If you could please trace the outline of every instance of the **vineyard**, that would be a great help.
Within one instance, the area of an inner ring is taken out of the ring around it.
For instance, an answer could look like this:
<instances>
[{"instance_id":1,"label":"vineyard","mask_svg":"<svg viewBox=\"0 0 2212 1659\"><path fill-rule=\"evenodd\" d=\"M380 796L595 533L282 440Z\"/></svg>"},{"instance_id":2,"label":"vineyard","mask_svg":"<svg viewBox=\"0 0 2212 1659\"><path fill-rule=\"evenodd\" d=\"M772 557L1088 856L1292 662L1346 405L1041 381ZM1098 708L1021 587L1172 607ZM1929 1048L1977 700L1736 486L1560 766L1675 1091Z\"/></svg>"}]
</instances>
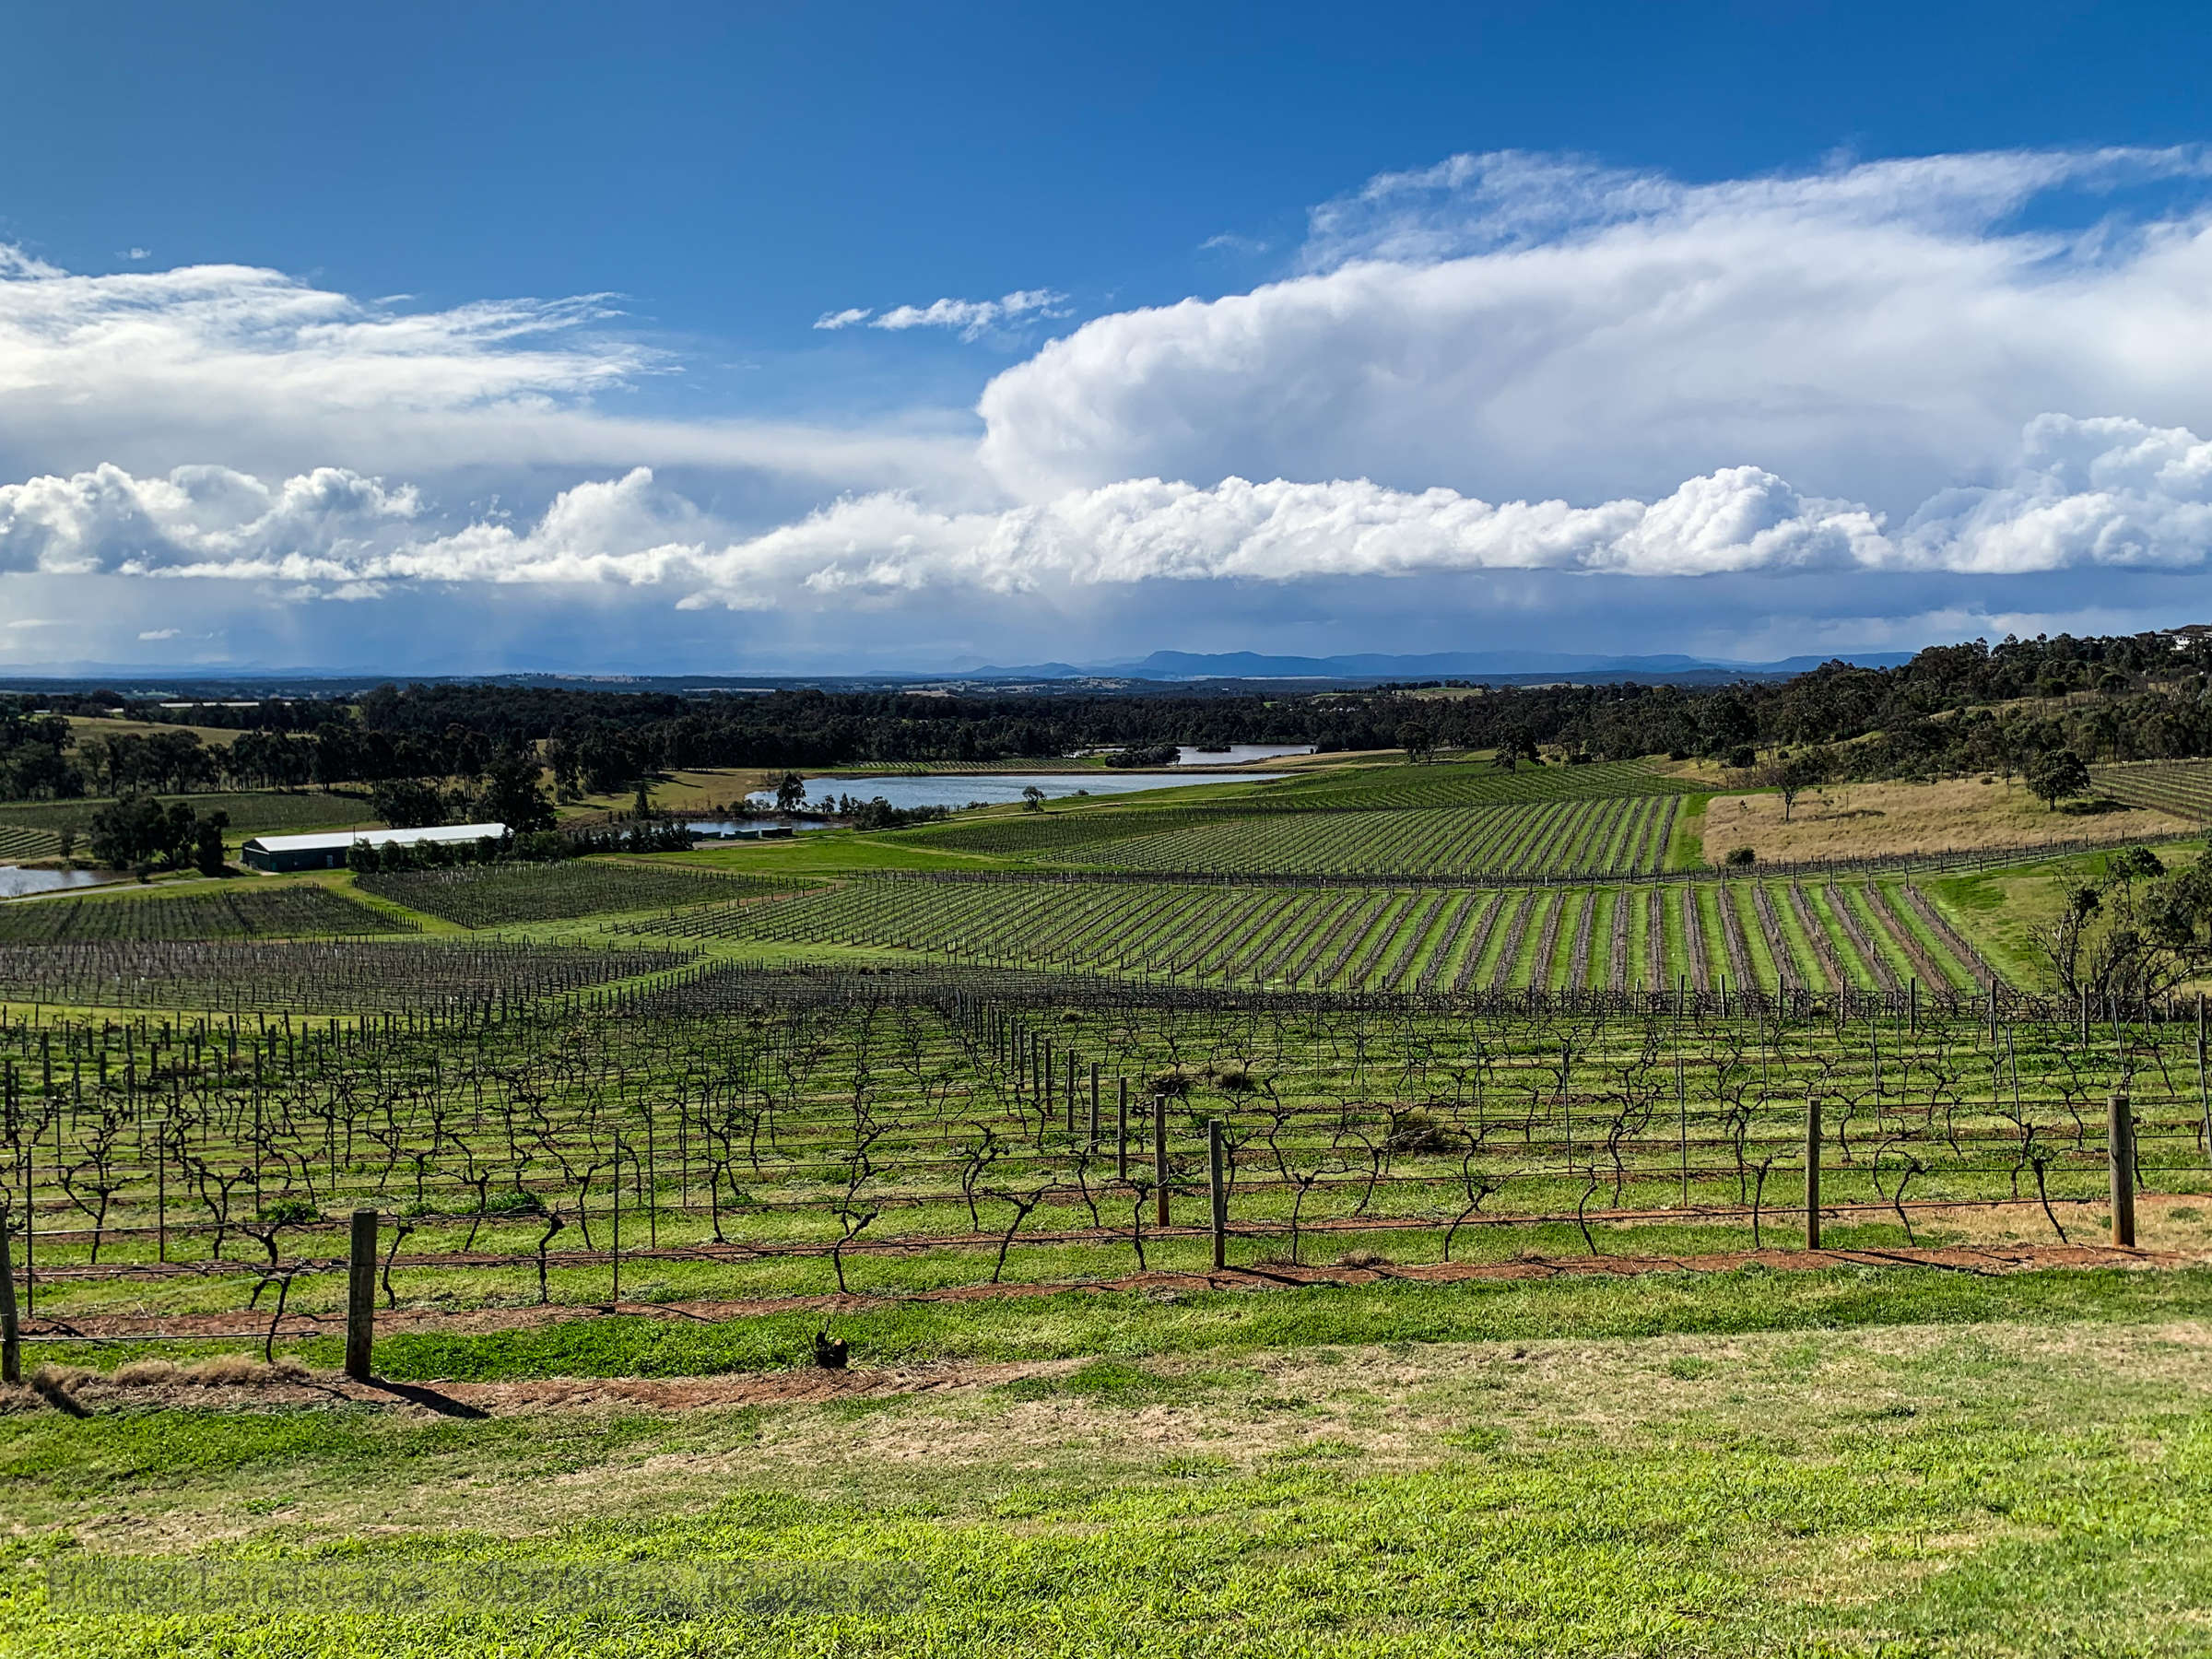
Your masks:
<instances>
[{"instance_id":1,"label":"vineyard","mask_svg":"<svg viewBox=\"0 0 2212 1659\"><path fill-rule=\"evenodd\" d=\"M1840 884L1757 882L1478 889L1072 880L872 878L748 906L713 907L633 926L664 936L888 947L954 959L1257 985L1452 995L1510 990L1665 991L1673 987L1897 991L1916 981L1933 993L1988 984L1994 971L1923 891L1907 882Z\"/></svg>"},{"instance_id":2,"label":"vineyard","mask_svg":"<svg viewBox=\"0 0 2212 1659\"><path fill-rule=\"evenodd\" d=\"M1630 763L1500 771L1487 764L1368 767L1253 785L1248 793L1188 803L1060 805L1045 812L990 816L909 831L909 838L930 847L1089 865L1169 871L1392 874L1410 877L1524 872L1571 875L1635 875L1662 868L1682 800L1700 786Z\"/></svg>"},{"instance_id":3,"label":"vineyard","mask_svg":"<svg viewBox=\"0 0 2212 1659\"><path fill-rule=\"evenodd\" d=\"M462 1011L515 1007L540 998L568 999L610 982L683 968L688 957L665 948L415 941L255 941L0 944L0 1001L66 1006L332 1013L373 1010L453 1016Z\"/></svg>"},{"instance_id":4,"label":"vineyard","mask_svg":"<svg viewBox=\"0 0 2212 1659\"><path fill-rule=\"evenodd\" d=\"M328 792L250 791L161 795L162 801L184 801L202 819L219 810L227 814L232 834L314 830L376 823L367 795ZM0 826L57 832L66 828L83 836L94 813L108 803L103 799L0 802Z\"/></svg>"},{"instance_id":5,"label":"vineyard","mask_svg":"<svg viewBox=\"0 0 2212 1659\"><path fill-rule=\"evenodd\" d=\"M1264 799L1300 810L1392 810L1595 799L1644 794L1692 794L1709 792L1711 785L1659 771L1647 762L1633 761L1500 769L1487 761L1366 767L1314 772L1264 786Z\"/></svg>"},{"instance_id":6,"label":"vineyard","mask_svg":"<svg viewBox=\"0 0 2212 1659\"><path fill-rule=\"evenodd\" d=\"M54 857L60 853L60 836L53 830L0 824L0 863Z\"/></svg>"},{"instance_id":7,"label":"vineyard","mask_svg":"<svg viewBox=\"0 0 2212 1659\"><path fill-rule=\"evenodd\" d=\"M298 885L276 888L193 891L186 894L40 901L0 905L0 944L326 937L410 932L413 925L318 885Z\"/></svg>"},{"instance_id":8,"label":"vineyard","mask_svg":"<svg viewBox=\"0 0 2212 1659\"><path fill-rule=\"evenodd\" d=\"M1527 874L1631 876L1657 871L1664 863L1678 809L1676 797L1653 795L1606 799L1564 798L1539 806L1290 814L1230 819L1093 845L1077 854L1087 864L1170 872L1405 875L1409 877Z\"/></svg>"},{"instance_id":9,"label":"vineyard","mask_svg":"<svg viewBox=\"0 0 2212 1659\"><path fill-rule=\"evenodd\" d=\"M510 864L360 875L355 884L366 892L472 930L613 912L682 907L791 889L795 885L788 880L602 859L547 864Z\"/></svg>"},{"instance_id":10,"label":"vineyard","mask_svg":"<svg viewBox=\"0 0 2212 1659\"><path fill-rule=\"evenodd\" d=\"M370 1204L400 1219L386 1280L400 1303L604 1303L609 1291L644 1300L936 1286L1205 1265L1207 1142L1218 1125L1222 1223L1235 1261L1291 1264L1367 1248L1400 1262L1503 1260L1524 1251L1744 1248L1802 1223L1808 1132L1826 1166L1820 1203L1841 1248L1906 1243L1958 1228L1962 1206L2019 1237L2086 1230L2104 1196L2106 1096L2133 1101L2143 1182L2155 1191L2202 1191L2207 1182L2202 1025L2159 1008L2076 1025L2084 1009L1960 996L1942 1014L1899 996L1868 996L1830 1011L1675 1012L1629 1018L1323 996L1142 992L1107 981L982 971L793 975L725 968L578 1007L465 1005L440 1019L390 1014L310 1027L281 1017L9 1017L0 1036L14 1190L31 1194L27 1293L36 1318L159 1329L159 1304L240 1320L276 1279L279 1317L328 1314L338 1303L336 1218Z\"/></svg>"},{"instance_id":11,"label":"vineyard","mask_svg":"<svg viewBox=\"0 0 2212 1659\"><path fill-rule=\"evenodd\" d=\"M1276 808L1258 801L1239 801L1231 804L1127 807L1103 804L1070 809L1064 804L1041 812L981 816L900 832L900 838L927 847L1020 857L1057 854L1097 845L1229 822L1249 823Z\"/></svg>"},{"instance_id":12,"label":"vineyard","mask_svg":"<svg viewBox=\"0 0 2212 1659\"><path fill-rule=\"evenodd\" d=\"M2152 761L2095 767L2091 771L2092 786L2099 792L2127 805L2155 809L2202 821L2212 820L2212 763L2201 761Z\"/></svg>"}]
</instances>

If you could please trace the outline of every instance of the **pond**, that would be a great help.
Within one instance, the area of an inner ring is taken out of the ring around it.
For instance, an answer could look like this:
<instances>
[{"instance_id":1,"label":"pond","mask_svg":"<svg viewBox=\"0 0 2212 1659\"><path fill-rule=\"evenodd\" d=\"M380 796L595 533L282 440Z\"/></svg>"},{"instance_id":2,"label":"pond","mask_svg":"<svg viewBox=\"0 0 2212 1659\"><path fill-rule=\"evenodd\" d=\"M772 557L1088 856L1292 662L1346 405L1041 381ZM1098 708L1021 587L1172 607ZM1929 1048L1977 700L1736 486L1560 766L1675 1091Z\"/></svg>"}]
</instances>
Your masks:
<instances>
[{"instance_id":1,"label":"pond","mask_svg":"<svg viewBox=\"0 0 2212 1659\"><path fill-rule=\"evenodd\" d=\"M1202 748L1183 746L1179 748L1178 759L1172 763L1175 767L1239 765L1256 760L1268 760L1292 756L1301 756L1316 752L1316 745L1265 745L1238 744L1220 748Z\"/></svg>"},{"instance_id":2,"label":"pond","mask_svg":"<svg viewBox=\"0 0 2212 1659\"><path fill-rule=\"evenodd\" d=\"M905 775L859 778L811 777L805 779L807 799L818 803L842 794L862 800L881 796L896 808L935 806L959 807L972 803L1008 804L1022 801L1025 789L1034 786L1054 800L1086 793L1094 797L1156 789L1254 781L1281 775L1265 773L1134 772L1104 771L1030 774L971 774ZM749 794L748 801L764 806L773 805L772 790Z\"/></svg>"},{"instance_id":3,"label":"pond","mask_svg":"<svg viewBox=\"0 0 2212 1659\"><path fill-rule=\"evenodd\" d=\"M26 869L11 865L0 865L0 900L65 889L100 885L110 878L90 871Z\"/></svg>"},{"instance_id":4,"label":"pond","mask_svg":"<svg viewBox=\"0 0 2212 1659\"><path fill-rule=\"evenodd\" d=\"M816 817L795 817L788 818L770 818L736 820L722 819L690 821L685 826L696 835L720 839L779 839L796 831L811 831L830 827L831 820Z\"/></svg>"}]
</instances>

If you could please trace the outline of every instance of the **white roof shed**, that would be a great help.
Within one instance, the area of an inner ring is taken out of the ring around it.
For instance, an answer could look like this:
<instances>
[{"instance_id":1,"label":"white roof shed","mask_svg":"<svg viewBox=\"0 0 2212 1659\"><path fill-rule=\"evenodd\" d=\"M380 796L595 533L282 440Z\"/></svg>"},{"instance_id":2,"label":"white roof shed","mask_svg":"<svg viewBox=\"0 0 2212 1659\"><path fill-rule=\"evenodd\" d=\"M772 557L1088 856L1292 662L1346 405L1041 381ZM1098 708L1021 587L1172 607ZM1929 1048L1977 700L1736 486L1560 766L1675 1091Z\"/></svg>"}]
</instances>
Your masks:
<instances>
[{"instance_id":1,"label":"white roof shed","mask_svg":"<svg viewBox=\"0 0 2212 1659\"><path fill-rule=\"evenodd\" d=\"M241 846L241 855L252 867L272 871L338 867L355 844L377 846L422 842L473 842L483 839L502 840L510 833L504 823L493 823L394 830L363 830L281 836L261 835L248 839Z\"/></svg>"}]
</instances>

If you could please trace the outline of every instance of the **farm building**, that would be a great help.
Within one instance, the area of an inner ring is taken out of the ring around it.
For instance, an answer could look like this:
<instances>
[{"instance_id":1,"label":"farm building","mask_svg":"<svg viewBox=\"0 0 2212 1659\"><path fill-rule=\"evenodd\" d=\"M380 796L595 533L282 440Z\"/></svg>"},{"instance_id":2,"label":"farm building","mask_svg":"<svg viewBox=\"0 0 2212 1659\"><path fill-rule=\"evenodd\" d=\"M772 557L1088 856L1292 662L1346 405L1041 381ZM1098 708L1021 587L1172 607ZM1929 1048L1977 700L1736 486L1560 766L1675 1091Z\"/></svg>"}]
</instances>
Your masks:
<instances>
[{"instance_id":1,"label":"farm building","mask_svg":"<svg viewBox=\"0 0 2212 1659\"><path fill-rule=\"evenodd\" d=\"M472 842L482 839L501 840L509 834L504 823L493 823L394 830L356 830L279 836L263 835L248 839L241 848L241 858L252 868L272 873L343 867L351 847L359 842L377 847L429 841L444 842Z\"/></svg>"}]
</instances>

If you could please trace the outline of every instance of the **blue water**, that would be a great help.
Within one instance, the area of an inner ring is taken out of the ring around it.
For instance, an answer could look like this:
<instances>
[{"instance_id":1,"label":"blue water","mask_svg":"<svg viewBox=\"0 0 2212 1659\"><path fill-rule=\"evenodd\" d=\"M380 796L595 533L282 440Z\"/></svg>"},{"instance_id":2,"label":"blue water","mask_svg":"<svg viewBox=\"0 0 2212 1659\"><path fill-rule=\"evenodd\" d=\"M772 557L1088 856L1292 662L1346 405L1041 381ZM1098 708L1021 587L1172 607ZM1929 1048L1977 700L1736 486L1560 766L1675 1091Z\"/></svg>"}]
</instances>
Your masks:
<instances>
[{"instance_id":1,"label":"blue water","mask_svg":"<svg viewBox=\"0 0 2212 1659\"><path fill-rule=\"evenodd\" d=\"M844 794L861 801L880 796L895 807L908 808L924 806L963 806L972 803L1008 804L1023 800L1025 788L1034 786L1053 800L1086 794L1098 797L1148 790L1258 781L1281 775L1277 773L1121 772L1106 770L1071 773L877 776L859 778L809 777L806 781L807 800L818 803ZM765 806L773 805L772 790L749 794L748 802Z\"/></svg>"},{"instance_id":2,"label":"blue water","mask_svg":"<svg viewBox=\"0 0 2212 1659\"><path fill-rule=\"evenodd\" d=\"M1285 757L1312 754L1317 747L1313 745L1260 745L1240 744L1218 749L1205 749L1183 746L1179 748L1178 758L1172 764L1178 767L1240 765L1255 760L1270 760Z\"/></svg>"},{"instance_id":3,"label":"blue water","mask_svg":"<svg viewBox=\"0 0 2212 1659\"><path fill-rule=\"evenodd\" d=\"M0 865L0 899L14 898L69 888L96 886L110 878L89 871L71 871L20 868L13 865Z\"/></svg>"}]
</instances>

